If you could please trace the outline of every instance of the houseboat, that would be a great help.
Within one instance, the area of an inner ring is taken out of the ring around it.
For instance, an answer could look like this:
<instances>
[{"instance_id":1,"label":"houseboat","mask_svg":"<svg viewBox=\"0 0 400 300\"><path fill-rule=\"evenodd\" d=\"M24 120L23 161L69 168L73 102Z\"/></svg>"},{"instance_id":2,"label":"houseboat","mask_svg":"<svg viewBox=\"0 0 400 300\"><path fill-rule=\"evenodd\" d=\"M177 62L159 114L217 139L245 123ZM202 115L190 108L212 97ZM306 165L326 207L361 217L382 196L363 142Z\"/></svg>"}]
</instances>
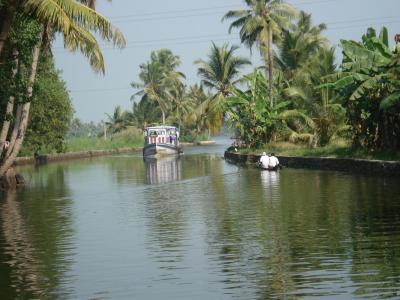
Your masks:
<instances>
[{"instance_id":1,"label":"houseboat","mask_svg":"<svg viewBox=\"0 0 400 300\"><path fill-rule=\"evenodd\" d=\"M146 157L151 156L174 155L178 155L182 153L182 152L179 146L179 131L176 127L172 126L156 126L145 128L144 133L144 137L145 141L143 151L143 156Z\"/></svg>"}]
</instances>

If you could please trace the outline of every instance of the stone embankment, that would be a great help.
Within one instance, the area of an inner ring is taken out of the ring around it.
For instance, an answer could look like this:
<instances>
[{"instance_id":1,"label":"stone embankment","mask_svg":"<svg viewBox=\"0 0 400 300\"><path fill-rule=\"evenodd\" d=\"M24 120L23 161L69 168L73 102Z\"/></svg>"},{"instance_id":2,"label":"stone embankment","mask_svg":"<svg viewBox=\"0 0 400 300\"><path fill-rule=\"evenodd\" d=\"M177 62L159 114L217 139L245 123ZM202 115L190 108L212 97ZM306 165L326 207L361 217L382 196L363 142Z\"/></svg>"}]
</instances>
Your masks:
<instances>
[{"instance_id":1,"label":"stone embankment","mask_svg":"<svg viewBox=\"0 0 400 300\"><path fill-rule=\"evenodd\" d=\"M368 160L364 159L342 158L318 157L301 157L281 156L277 156L282 166L290 168L301 168L338 171L350 172L376 175L393 175L400 176L400 161L390 161ZM234 163L254 163L259 161L260 155L242 154L226 151L224 155L225 159Z\"/></svg>"}]
</instances>

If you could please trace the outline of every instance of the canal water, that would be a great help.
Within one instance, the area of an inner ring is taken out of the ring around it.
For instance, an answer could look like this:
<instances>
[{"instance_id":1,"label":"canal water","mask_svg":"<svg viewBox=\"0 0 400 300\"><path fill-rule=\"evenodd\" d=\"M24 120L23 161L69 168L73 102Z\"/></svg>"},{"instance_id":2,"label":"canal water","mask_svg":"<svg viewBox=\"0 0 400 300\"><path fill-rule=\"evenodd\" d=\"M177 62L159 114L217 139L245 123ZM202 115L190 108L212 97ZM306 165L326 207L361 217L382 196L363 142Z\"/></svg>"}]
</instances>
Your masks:
<instances>
[{"instance_id":1,"label":"canal water","mask_svg":"<svg viewBox=\"0 0 400 300\"><path fill-rule=\"evenodd\" d=\"M230 165L222 159L223 145L188 149L182 158L144 161L140 154L114 156L50 164L41 168L27 167L20 169L29 183L29 188L0 195L0 299L276 299L370 299L387 298L400 299L400 178L375 177L371 174L357 175L335 172L294 169L283 169L277 173Z\"/></svg>"}]
</instances>

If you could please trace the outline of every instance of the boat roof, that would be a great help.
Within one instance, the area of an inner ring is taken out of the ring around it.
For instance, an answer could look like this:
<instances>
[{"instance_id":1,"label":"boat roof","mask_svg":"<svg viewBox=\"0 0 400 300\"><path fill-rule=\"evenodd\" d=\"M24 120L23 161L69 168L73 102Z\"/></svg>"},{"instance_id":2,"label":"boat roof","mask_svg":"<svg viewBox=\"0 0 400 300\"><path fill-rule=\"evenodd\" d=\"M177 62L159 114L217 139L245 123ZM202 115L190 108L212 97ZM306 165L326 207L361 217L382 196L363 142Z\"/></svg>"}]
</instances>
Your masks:
<instances>
[{"instance_id":1,"label":"boat roof","mask_svg":"<svg viewBox=\"0 0 400 300\"><path fill-rule=\"evenodd\" d=\"M169 126L164 125L160 126L154 126L144 128L147 130L165 129L177 129L177 128L173 126Z\"/></svg>"}]
</instances>

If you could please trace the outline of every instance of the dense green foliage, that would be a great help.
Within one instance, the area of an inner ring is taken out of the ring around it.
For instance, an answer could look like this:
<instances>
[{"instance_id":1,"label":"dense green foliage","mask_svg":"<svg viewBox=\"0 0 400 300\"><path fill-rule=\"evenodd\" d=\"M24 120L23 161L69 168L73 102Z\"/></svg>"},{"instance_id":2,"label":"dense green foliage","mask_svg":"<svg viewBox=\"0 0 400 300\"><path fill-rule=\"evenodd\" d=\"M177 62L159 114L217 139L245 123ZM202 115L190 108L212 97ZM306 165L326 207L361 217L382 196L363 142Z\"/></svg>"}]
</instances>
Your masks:
<instances>
[{"instance_id":1,"label":"dense green foliage","mask_svg":"<svg viewBox=\"0 0 400 300\"><path fill-rule=\"evenodd\" d=\"M60 72L55 69L53 58L50 52L44 51L41 56L34 86L33 85L32 107L29 119L29 125L26 132L25 141L21 153L23 155L32 154L36 151L47 152L62 152L64 149L64 138L69 129L70 120L73 112L72 105L64 82L61 78ZM0 74L1 82L0 95L1 109L5 108L12 95L18 104L26 101L26 95L24 92L27 88L27 77L29 76L27 66L31 65L31 50L34 44L37 43L37 35L39 31L38 23L31 19L23 15L18 15L14 20L14 24L8 41L13 44L13 47L8 48L3 54L6 67L0 68ZM13 53L10 51L18 51L18 57L19 73L15 80L10 75L14 66ZM7 117L13 126L15 115L10 113ZM2 112L0 115L4 122L5 116Z\"/></svg>"},{"instance_id":2,"label":"dense green foliage","mask_svg":"<svg viewBox=\"0 0 400 300\"><path fill-rule=\"evenodd\" d=\"M267 108L266 90L268 82L260 72L243 78L248 82L246 90L236 89L227 106L230 116L229 123L238 130L238 137L250 148L258 147L264 143L278 140L299 143L306 142L313 148L327 145L336 139L345 138L351 139L353 147L371 151L386 150L398 151L400 147L400 78L399 49L389 50L387 29L383 28L378 37L371 27L362 38L362 42L348 41L343 40L340 45L343 50L343 61L339 69L335 65L334 49L329 46L326 38L322 35L325 25L312 26L311 15L301 12L296 21L288 30L284 30L277 44L274 73L273 90L275 102L280 112Z\"/></svg>"},{"instance_id":3,"label":"dense green foliage","mask_svg":"<svg viewBox=\"0 0 400 300\"><path fill-rule=\"evenodd\" d=\"M321 88L330 87L338 91L343 104L346 109L352 129L352 137L354 146L372 149L400 149L400 79L399 48L394 51L389 49L387 28L383 28L378 38L374 29L370 28L362 38L362 42L358 42L342 40L343 55L342 70L338 73L325 78L332 83L326 84Z\"/></svg>"},{"instance_id":4,"label":"dense green foliage","mask_svg":"<svg viewBox=\"0 0 400 300\"><path fill-rule=\"evenodd\" d=\"M62 152L65 150L65 137L69 129L73 111L72 104L64 82L60 77L60 73L56 71L52 57L48 56L41 59L35 84L29 126L26 133L25 142L21 151L22 155L27 154L31 154L35 151L40 151L41 153Z\"/></svg>"},{"instance_id":5,"label":"dense green foliage","mask_svg":"<svg viewBox=\"0 0 400 300\"><path fill-rule=\"evenodd\" d=\"M388 31L384 27L378 38L371 27L360 42L342 40L343 62L338 68L334 49L323 34L326 24L313 25L311 15L304 12L297 12L283 1L245 1L249 9L228 12L223 19L233 19L230 28L239 28L242 42L247 46L258 46L267 65L256 68L253 73L244 76L239 73L242 67L250 63L246 58L234 56L237 46L224 45L220 47L213 43L207 59L196 60L201 85L187 88L184 83L184 75L176 70L181 61L171 51L164 49L152 53L150 61L140 66L139 82L132 85L139 90L140 101L135 101L132 112L123 112L117 107L109 121L113 133L131 126L142 127L163 121L180 126L182 133L190 139L207 132L213 134L218 133L224 121L228 123L245 146L249 148L256 148L267 143L282 141L306 145L311 148L326 147L338 140L350 140L353 146L371 151L388 149L399 150L399 110L400 88L399 73L400 55L397 50L388 49ZM276 46L273 56L273 65L269 58L271 35ZM268 71L265 76L261 70L265 68L273 73L273 77Z\"/></svg>"},{"instance_id":6,"label":"dense green foliage","mask_svg":"<svg viewBox=\"0 0 400 300\"><path fill-rule=\"evenodd\" d=\"M265 77L256 69L253 74L243 77L248 89L243 91L239 88L235 88L232 95L227 99L226 106L230 122L235 128L247 146L253 148L258 147L267 141L271 140L272 136L284 126L286 109L290 102L278 102L275 106L271 107L267 105L265 96L268 89L268 83Z\"/></svg>"}]
</instances>

